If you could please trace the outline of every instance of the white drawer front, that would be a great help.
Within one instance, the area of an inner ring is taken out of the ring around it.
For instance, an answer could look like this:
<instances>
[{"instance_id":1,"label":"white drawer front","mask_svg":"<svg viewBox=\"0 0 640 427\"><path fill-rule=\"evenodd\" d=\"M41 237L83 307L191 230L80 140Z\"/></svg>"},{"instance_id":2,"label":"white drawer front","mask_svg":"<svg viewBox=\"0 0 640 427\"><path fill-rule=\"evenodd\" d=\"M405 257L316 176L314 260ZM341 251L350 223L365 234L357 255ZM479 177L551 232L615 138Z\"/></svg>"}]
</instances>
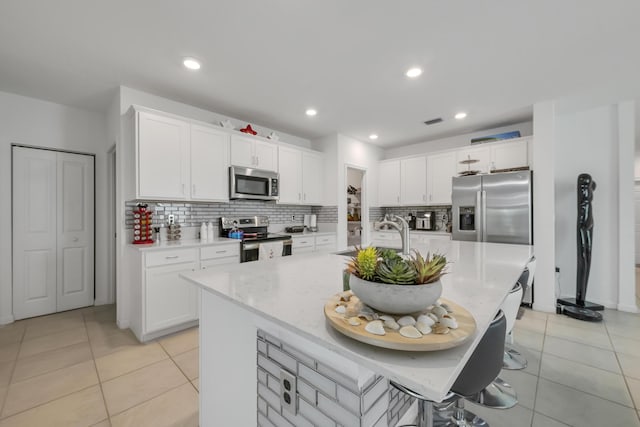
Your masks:
<instances>
[{"instance_id":1,"label":"white drawer front","mask_svg":"<svg viewBox=\"0 0 640 427\"><path fill-rule=\"evenodd\" d=\"M318 236L315 241L317 246L318 245L324 245L335 244L336 242L336 237L335 235L331 235L329 236Z\"/></svg>"},{"instance_id":2,"label":"white drawer front","mask_svg":"<svg viewBox=\"0 0 640 427\"><path fill-rule=\"evenodd\" d=\"M200 258L202 260L208 259L212 259L237 256L239 261L240 253L239 244L227 244L221 245L202 247L201 249Z\"/></svg>"},{"instance_id":3,"label":"white drawer front","mask_svg":"<svg viewBox=\"0 0 640 427\"><path fill-rule=\"evenodd\" d=\"M292 246L295 250L295 248L314 247L314 237L310 236L308 237L303 237L295 238L297 237L292 238Z\"/></svg>"},{"instance_id":4,"label":"white drawer front","mask_svg":"<svg viewBox=\"0 0 640 427\"><path fill-rule=\"evenodd\" d=\"M149 267L166 265L197 261L198 257L198 249L195 248L189 249L163 250L155 252L147 252L145 258L145 266Z\"/></svg>"}]
</instances>

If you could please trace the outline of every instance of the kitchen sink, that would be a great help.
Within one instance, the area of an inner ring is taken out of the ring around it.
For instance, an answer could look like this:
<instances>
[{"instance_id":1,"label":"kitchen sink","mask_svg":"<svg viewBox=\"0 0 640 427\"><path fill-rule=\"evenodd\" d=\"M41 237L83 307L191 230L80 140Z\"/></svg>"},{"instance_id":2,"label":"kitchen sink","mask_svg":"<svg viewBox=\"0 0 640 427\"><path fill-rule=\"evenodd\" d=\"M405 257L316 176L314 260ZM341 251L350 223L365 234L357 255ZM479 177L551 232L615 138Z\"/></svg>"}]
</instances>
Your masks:
<instances>
[{"instance_id":1,"label":"kitchen sink","mask_svg":"<svg viewBox=\"0 0 640 427\"><path fill-rule=\"evenodd\" d=\"M337 252L334 254L351 257L356 256L356 255L358 251L355 249L348 249L343 251ZM384 250L388 249L396 251L397 253L401 253L403 249L399 248L381 247L376 247L380 250Z\"/></svg>"}]
</instances>

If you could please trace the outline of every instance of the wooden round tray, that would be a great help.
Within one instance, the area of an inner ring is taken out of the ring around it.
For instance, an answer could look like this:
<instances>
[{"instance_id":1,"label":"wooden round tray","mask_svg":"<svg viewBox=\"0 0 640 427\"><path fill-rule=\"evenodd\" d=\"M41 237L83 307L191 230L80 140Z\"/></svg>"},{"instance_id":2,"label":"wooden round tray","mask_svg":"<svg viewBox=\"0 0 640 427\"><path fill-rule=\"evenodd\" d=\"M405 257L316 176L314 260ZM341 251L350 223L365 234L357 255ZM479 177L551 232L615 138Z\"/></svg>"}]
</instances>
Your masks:
<instances>
[{"instance_id":1,"label":"wooden round tray","mask_svg":"<svg viewBox=\"0 0 640 427\"><path fill-rule=\"evenodd\" d=\"M349 314L355 315L362 304L356 296L352 295L347 305L347 316L336 312L335 308L340 302L341 292L331 297L324 307L325 316L333 328L345 335L356 340L375 346L389 349L409 351L436 351L455 347L463 343L474 333L476 326L473 316L464 308L447 299L441 298L440 301L447 304L450 308L459 325L458 329L452 329L446 334L436 334L432 332L417 339L407 338L394 331L386 329L386 335L382 336L372 334L364 330L367 320L361 319L361 325L353 326L348 323ZM396 319L402 316L394 315Z\"/></svg>"}]
</instances>

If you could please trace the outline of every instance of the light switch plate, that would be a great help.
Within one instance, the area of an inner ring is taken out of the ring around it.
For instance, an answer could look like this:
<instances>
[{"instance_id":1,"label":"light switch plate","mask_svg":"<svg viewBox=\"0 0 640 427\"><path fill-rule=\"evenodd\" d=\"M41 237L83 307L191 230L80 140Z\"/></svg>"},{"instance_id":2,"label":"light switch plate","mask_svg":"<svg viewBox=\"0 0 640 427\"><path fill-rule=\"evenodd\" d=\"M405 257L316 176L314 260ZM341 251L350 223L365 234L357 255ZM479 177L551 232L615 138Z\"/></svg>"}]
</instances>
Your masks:
<instances>
[{"instance_id":1,"label":"light switch plate","mask_svg":"<svg viewBox=\"0 0 640 427\"><path fill-rule=\"evenodd\" d=\"M280 370L280 401L283 409L295 415L297 414L297 380L296 376L285 370Z\"/></svg>"}]
</instances>

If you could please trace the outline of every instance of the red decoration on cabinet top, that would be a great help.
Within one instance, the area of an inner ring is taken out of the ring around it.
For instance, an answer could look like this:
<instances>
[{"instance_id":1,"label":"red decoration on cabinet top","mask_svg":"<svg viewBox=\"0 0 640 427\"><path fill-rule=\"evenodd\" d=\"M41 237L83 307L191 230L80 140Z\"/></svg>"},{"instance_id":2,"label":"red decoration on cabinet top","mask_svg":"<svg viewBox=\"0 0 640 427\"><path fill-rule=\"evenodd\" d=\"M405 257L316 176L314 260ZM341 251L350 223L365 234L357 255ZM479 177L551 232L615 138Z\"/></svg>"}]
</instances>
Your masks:
<instances>
[{"instance_id":1,"label":"red decoration on cabinet top","mask_svg":"<svg viewBox=\"0 0 640 427\"><path fill-rule=\"evenodd\" d=\"M240 129L240 132L247 133L253 135L257 135L257 132L253 130L250 124L246 124L248 125L244 128Z\"/></svg>"}]
</instances>

